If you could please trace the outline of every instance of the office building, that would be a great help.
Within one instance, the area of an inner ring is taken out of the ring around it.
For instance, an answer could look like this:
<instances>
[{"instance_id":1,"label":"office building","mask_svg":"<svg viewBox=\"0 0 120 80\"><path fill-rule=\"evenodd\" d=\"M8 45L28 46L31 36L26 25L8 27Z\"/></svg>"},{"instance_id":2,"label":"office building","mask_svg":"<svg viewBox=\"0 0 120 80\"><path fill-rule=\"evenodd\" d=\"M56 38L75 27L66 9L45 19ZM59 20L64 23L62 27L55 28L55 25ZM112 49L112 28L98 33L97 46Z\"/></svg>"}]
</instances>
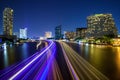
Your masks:
<instances>
[{"instance_id":1,"label":"office building","mask_svg":"<svg viewBox=\"0 0 120 80\"><path fill-rule=\"evenodd\" d=\"M52 32L48 31L46 32L45 33L45 37L48 38L52 38Z\"/></svg>"},{"instance_id":2,"label":"office building","mask_svg":"<svg viewBox=\"0 0 120 80\"><path fill-rule=\"evenodd\" d=\"M87 30L87 28L76 28L76 37L79 38L85 38Z\"/></svg>"},{"instance_id":3,"label":"office building","mask_svg":"<svg viewBox=\"0 0 120 80\"><path fill-rule=\"evenodd\" d=\"M14 35L13 34L13 9L9 8L5 8L3 12L3 35L10 36Z\"/></svg>"},{"instance_id":4,"label":"office building","mask_svg":"<svg viewBox=\"0 0 120 80\"><path fill-rule=\"evenodd\" d=\"M76 37L76 32L66 32L65 35L66 39L70 40L74 40Z\"/></svg>"},{"instance_id":5,"label":"office building","mask_svg":"<svg viewBox=\"0 0 120 80\"><path fill-rule=\"evenodd\" d=\"M86 37L89 38L103 38L101 37L106 36L117 37L117 31L114 20L112 16L112 14L94 14L96 15L88 16L87 19L87 29L88 27Z\"/></svg>"},{"instance_id":6,"label":"office building","mask_svg":"<svg viewBox=\"0 0 120 80\"><path fill-rule=\"evenodd\" d=\"M27 28L21 28L20 31L20 38L23 39L27 39Z\"/></svg>"},{"instance_id":7,"label":"office building","mask_svg":"<svg viewBox=\"0 0 120 80\"><path fill-rule=\"evenodd\" d=\"M63 34L63 39L66 39L66 35L67 31L64 31Z\"/></svg>"},{"instance_id":8,"label":"office building","mask_svg":"<svg viewBox=\"0 0 120 80\"><path fill-rule=\"evenodd\" d=\"M61 29L61 25L60 25L56 27L55 28L55 39L57 40L62 39Z\"/></svg>"}]
</instances>

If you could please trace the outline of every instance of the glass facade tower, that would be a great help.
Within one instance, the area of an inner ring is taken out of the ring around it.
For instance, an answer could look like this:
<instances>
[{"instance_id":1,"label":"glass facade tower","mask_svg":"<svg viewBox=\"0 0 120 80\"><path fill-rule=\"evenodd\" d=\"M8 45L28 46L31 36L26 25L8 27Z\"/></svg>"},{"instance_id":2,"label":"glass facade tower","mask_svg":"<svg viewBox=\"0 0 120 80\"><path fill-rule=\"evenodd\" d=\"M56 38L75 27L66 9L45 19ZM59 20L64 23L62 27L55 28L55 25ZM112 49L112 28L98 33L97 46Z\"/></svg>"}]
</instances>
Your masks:
<instances>
[{"instance_id":1,"label":"glass facade tower","mask_svg":"<svg viewBox=\"0 0 120 80\"><path fill-rule=\"evenodd\" d=\"M55 39L58 40L62 38L61 29L61 25L60 25L56 27L55 28Z\"/></svg>"}]
</instances>

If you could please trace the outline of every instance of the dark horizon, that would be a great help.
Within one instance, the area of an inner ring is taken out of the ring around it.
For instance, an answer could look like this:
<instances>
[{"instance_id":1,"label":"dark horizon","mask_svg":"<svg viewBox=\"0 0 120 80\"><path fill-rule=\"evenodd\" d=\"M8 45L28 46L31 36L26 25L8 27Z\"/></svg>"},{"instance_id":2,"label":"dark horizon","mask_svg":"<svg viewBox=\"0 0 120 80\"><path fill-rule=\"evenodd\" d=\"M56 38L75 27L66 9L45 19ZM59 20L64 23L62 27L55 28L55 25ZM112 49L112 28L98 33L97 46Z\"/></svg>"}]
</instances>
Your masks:
<instances>
[{"instance_id":1,"label":"dark horizon","mask_svg":"<svg viewBox=\"0 0 120 80\"><path fill-rule=\"evenodd\" d=\"M62 25L62 31L75 31L75 28L80 27L85 27L87 26L86 22L87 24L86 18L91 15L105 13L110 13L112 14L116 24L118 30L119 28L119 34L120 32L120 13L120 9L119 4L120 6L120 1L118 0L114 1L114 0L93 0L92 1L86 0L78 1L80 0L69 0L71 1L63 0L33 0L25 0L27 1L21 0L15 0L9 1L5 0L0 2L0 33L2 33L2 26L3 26L2 22L3 12L4 8L9 7L13 9L14 11L14 22L13 31L15 32L19 32L19 29L25 27L29 28L28 29L28 37L39 36L44 36L44 32L47 31L52 31L52 32L54 36L54 28L59 25Z\"/></svg>"}]
</instances>

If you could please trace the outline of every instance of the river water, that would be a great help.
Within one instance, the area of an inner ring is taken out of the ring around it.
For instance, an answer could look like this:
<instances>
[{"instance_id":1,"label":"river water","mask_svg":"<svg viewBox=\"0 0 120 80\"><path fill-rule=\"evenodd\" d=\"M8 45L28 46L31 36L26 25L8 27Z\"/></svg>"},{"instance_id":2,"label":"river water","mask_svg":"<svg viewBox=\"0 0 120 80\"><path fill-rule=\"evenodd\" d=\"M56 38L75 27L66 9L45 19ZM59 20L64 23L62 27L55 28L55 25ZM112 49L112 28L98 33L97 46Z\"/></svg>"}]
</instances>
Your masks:
<instances>
[{"instance_id":1,"label":"river water","mask_svg":"<svg viewBox=\"0 0 120 80\"><path fill-rule=\"evenodd\" d=\"M81 45L83 44L78 45L74 44L70 44L74 50L86 60L92 65L105 75L111 80L120 80L120 47L116 47L101 45L92 45L94 44L88 45L89 44L85 45ZM0 70L2 70L8 67L14 65L12 64L16 64L22 61L32 55L39 50L36 49L36 45L37 43L33 42L35 43L26 43L18 45L7 45L6 48L2 49L0 49ZM43 45L42 44L40 48L42 48L45 46Z\"/></svg>"},{"instance_id":2,"label":"river water","mask_svg":"<svg viewBox=\"0 0 120 80\"><path fill-rule=\"evenodd\" d=\"M3 49L0 49L0 70L4 69L14 64L16 64L22 61L32 55L39 50L36 48L36 44L38 43L34 42L31 42L29 43L25 43L17 45L11 45L13 44L9 45L4 45ZM45 46L43 45L42 44L40 48L43 48Z\"/></svg>"},{"instance_id":3,"label":"river water","mask_svg":"<svg viewBox=\"0 0 120 80\"><path fill-rule=\"evenodd\" d=\"M75 45L74 43L73 48L77 53L78 53L86 60L92 65L105 75L111 80L120 80L120 47L116 47L103 45L98 45L88 44L84 45L80 44L81 45Z\"/></svg>"}]
</instances>

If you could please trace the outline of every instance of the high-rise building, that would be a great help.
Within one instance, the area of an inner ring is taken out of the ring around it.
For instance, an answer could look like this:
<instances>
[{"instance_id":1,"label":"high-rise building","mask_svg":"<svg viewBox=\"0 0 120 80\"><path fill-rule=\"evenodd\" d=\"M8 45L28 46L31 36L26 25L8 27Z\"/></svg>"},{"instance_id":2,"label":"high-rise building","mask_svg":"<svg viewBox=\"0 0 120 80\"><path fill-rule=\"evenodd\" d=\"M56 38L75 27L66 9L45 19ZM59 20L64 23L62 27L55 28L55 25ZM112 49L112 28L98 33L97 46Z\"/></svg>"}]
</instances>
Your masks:
<instances>
[{"instance_id":1,"label":"high-rise building","mask_svg":"<svg viewBox=\"0 0 120 80\"><path fill-rule=\"evenodd\" d=\"M87 28L76 28L76 37L79 38L77 37L81 38L85 38L87 30Z\"/></svg>"},{"instance_id":2,"label":"high-rise building","mask_svg":"<svg viewBox=\"0 0 120 80\"><path fill-rule=\"evenodd\" d=\"M61 25L60 25L56 27L55 28L55 39L58 40L62 38L61 29Z\"/></svg>"},{"instance_id":3,"label":"high-rise building","mask_svg":"<svg viewBox=\"0 0 120 80\"><path fill-rule=\"evenodd\" d=\"M9 8L5 8L3 12L3 35L12 36L13 34L13 9Z\"/></svg>"},{"instance_id":4,"label":"high-rise building","mask_svg":"<svg viewBox=\"0 0 120 80\"><path fill-rule=\"evenodd\" d=\"M64 31L63 34L63 39L66 39L66 35L67 31Z\"/></svg>"},{"instance_id":5,"label":"high-rise building","mask_svg":"<svg viewBox=\"0 0 120 80\"><path fill-rule=\"evenodd\" d=\"M27 28L21 28L20 31L20 38L23 39L27 39Z\"/></svg>"},{"instance_id":6,"label":"high-rise building","mask_svg":"<svg viewBox=\"0 0 120 80\"><path fill-rule=\"evenodd\" d=\"M70 40L74 40L76 36L76 32L66 32L65 35L66 39Z\"/></svg>"},{"instance_id":7,"label":"high-rise building","mask_svg":"<svg viewBox=\"0 0 120 80\"><path fill-rule=\"evenodd\" d=\"M87 19L87 28L88 26L86 37L91 38L100 38L104 36L108 36L117 37L117 31L114 20L112 16L112 14L94 14L96 15L88 16Z\"/></svg>"},{"instance_id":8,"label":"high-rise building","mask_svg":"<svg viewBox=\"0 0 120 80\"><path fill-rule=\"evenodd\" d=\"M45 32L45 37L48 38L52 38L52 32L48 31L49 32Z\"/></svg>"}]
</instances>

